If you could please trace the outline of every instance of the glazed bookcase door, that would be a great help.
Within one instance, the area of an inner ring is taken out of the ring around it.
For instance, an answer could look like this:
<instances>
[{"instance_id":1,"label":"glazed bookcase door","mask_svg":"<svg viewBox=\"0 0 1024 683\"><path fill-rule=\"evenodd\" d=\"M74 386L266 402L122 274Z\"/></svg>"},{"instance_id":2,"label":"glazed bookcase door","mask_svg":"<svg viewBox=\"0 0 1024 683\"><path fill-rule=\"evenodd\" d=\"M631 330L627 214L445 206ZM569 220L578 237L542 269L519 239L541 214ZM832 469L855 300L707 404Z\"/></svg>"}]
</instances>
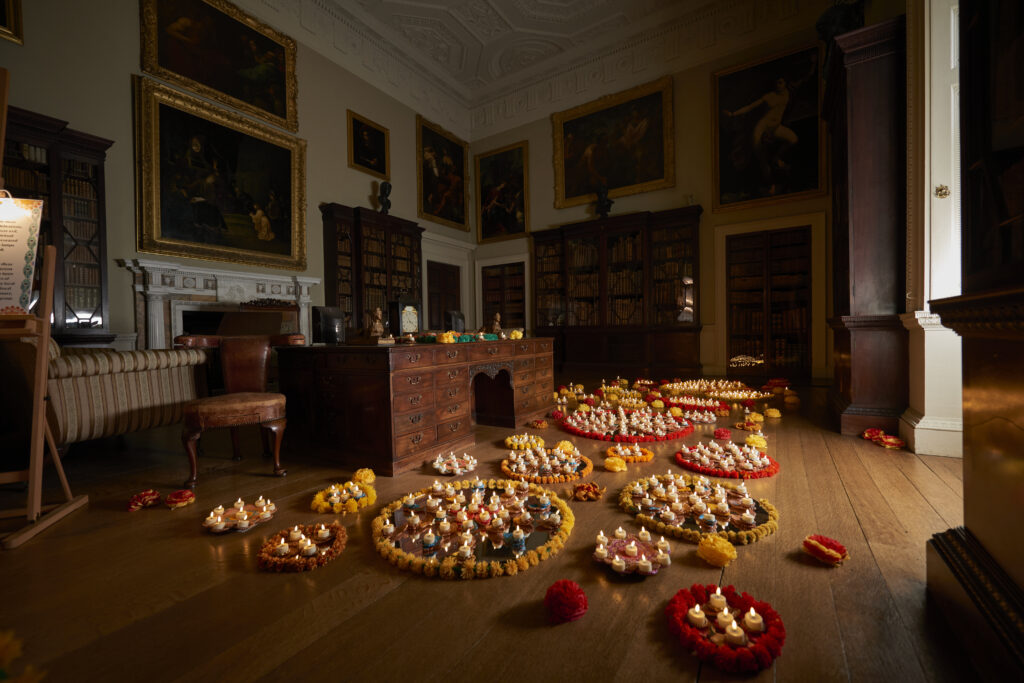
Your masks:
<instances>
[{"instance_id":1,"label":"glazed bookcase door","mask_svg":"<svg viewBox=\"0 0 1024 683\"><path fill-rule=\"evenodd\" d=\"M483 295L483 303L482 310L484 323L491 321L495 313L501 313L502 328L521 328L525 326L525 264L520 262L482 267L481 276Z\"/></svg>"},{"instance_id":2,"label":"glazed bookcase door","mask_svg":"<svg viewBox=\"0 0 1024 683\"><path fill-rule=\"evenodd\" d=\"M103 293L105 256L101 220L100 192L98 187L100 168L97 164L77 159L63 159L62 200L62 224L59 232L63 251L64 303L64 322L67 327L80 328L100 328L104 326Z\"/></svg>"},{"instance_id":3,"label":"glazed bookcase door","mask_svg":"<svg viewBox=\"0 0 1024 683\"><path fill-rule=\"evenodd\" d=\"M386 309L388 298L387 241L385 230L364 226L361 234L362 312L364 316L376 308Z\"/></svg>"},{"instance_id":4,"label":"glazed bookcase door","mask_svg":"<svg viewBox=\"0 0 1024 683\"><path fill-rule=\"evenodd\" d=\"M560 233L555 240L543 241L535 238L534 263L535 285L535 328L552 327L564 324L564 307L565 285L563 249Z\"/></svg>"},{"instance_id":5,"label":"glazed bookcase door","mask_svg":"<svg viewBox=\"0 0 1024 683\"><path fill-rule=\"evenodd\" d=\"M643 325L644 311L644 270L643 235L638 229L625 232L611 234L606 237L606 295L603 299L607 306L606 320L608 325L617 326Z\"/></svg>"},{"instance_id":6,"label":"glazed bookcase door","mask_svg":"<svg viewBox=\"0 0 1024 683\"><path fill-rule=\"evenodd\" d=\"M650 241L651 284L650 293L650 324L654 326L669 326L678 323L679 313L678 301L680 297L686 297L688 293L695 300L686 302L696 311L694 264L696 259L694 227L674 225L670 227L660 227L650 231ZM695 313L692 320L698 320Z\"/></svg>"},{"instance_id":7,"label":"glazed bookcase door","mask_svg":"<svg viewBox=\"0 0 1024 683\"><path fill-rule=\"evenodd\" d=\"M601 286L600 277L601 262L600 253L600 240L597 235L573 237L567 240L568 279L567 294L568 313L566 321L568 326L592 326L601 324L600 315Z\"/></svg>"}]
</instances>

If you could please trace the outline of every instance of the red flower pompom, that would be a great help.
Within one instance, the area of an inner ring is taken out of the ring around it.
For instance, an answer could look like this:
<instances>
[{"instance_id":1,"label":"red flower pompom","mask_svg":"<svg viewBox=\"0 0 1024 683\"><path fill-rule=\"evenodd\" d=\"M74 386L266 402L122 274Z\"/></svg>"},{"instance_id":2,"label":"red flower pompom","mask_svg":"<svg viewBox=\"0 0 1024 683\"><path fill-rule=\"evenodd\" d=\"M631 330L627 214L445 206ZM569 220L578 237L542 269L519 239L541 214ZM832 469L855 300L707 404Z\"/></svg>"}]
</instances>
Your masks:
<instances>
[{"instance_id":1,"label":"red flower pompom","mask_svg":"<svg viewBox=\"0 0 1024 683\"><path fill-rule=\"evenodd\" d=\"M576 583L570 580L563 579L557 581L548 588L546 592L544 602L549 614L549 618L555 622L564 622L573 621L583 616L588 608L587 598L582 588Z\"/></svg>"},{"instance_id":2,"label":"red flower pompom","mask_svg":"<svg viewBox=\"0 0 1024 683\"><path fill-rule=\"evenodd\" d=\"M747 399L742 401L742 405L745 407L749 408L753 408L754 406L754 400L750 399Z\"/></svg>"},{"instance_id":3,"label":"red flower pompom","mask_svg":"<svg viewBox=\"0 0 1024 683\"><path fill-rule=\"evenodd\" d=\"M585 398L583 402L585 404L590 406L594 406L596 404L595 403L594 399L590 398Z\"/></svg>"},{"instance_id":4,"label":"red flower pompom","mask_svg":"<svg viewBox=\"0 0 1024 683\"><path fill-rule=\"evenodd\" d=\"M845 560L850 558L846 547L834 539L820 535L814 534L806 537L803 542L802 549L816 559L832 566L837 566Z\"/></svg>"},{"instance_id":5,"label":"red flower pompom","mask_svg":"<svg viewBox=\"0 0 1024 683\"><path fill-rule=\"evenodd\" d=\"M727 428L715 428L713 436L716 439L726 440L730 440L732 436L731 431Z\"/></svg>"},{"instance_id":6,"label":"red flower pompom","mask_svg":"<svg viewBox=\"0 0 1024 683\"><path fill-rule=\"evenodd\" d=\"M560 420L564 418L563 414L560 410L552 410L549 416L553 419Z\"/></svg>"}]
</instances>

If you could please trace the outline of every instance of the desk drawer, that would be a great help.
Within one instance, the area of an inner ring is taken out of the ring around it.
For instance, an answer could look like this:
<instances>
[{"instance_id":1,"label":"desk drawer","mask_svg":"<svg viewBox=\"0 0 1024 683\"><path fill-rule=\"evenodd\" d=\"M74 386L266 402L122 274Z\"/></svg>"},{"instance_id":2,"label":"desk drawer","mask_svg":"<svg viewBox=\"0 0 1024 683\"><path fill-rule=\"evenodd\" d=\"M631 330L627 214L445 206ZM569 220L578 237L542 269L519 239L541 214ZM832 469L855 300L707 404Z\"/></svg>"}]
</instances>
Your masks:
<instances>
[{"instance_id":1,"label":"desk drawer","mask_svg":"<svg viewBox=\"0 0 1024 683\"><path fill-rule=\"evenodd\" d=\"M535 352L535 340L525 339L521 340L513 341L515 355L533 355Z\"/></svg>"},{"instance_id":2,"label":"desk drawer","mask_svg":"<svg viewBox=\"0 0 1024 683\"><path fill-rule=\"evenodd\" d=\"M395 456L398 458L402 456L428 447L437 442L437 433L435 428L431 426L406 434L399 436L395 436L394 441Z\"/></svg>"},{"instance_id":3,"label":"desk drawer","mask_svg":"<svg viewBox=\"0 0 1024 683\"><path fill-rule=\"evenodd\" d=\"M434 394L435 404L439 406L460 401L468 401L469 395L468 384L452 384L437 387Z\"/></svg>"},{"instance_id":4,"label":"desk drawer","mask_svg":"<svg viewBox=\"0 0 1024 683\"><path fill-rule=\"evenodd\" d=\"M393 413L398 414L432 408L435 404L433 391L428 389L404 394L396 395L393 401Z\"/></svg>"},{"instance_id":5,"label":"desk drawer","mask_svg":"<svg viewBox=\"0 0 1024 683\"><path fill-rule=\"evenodd\" d=\"M470 359L474 361L486 361L498 359L509 358L513 356L513 345L507 342L480 342L472 344L470 351Z\"/></svg>"},{"instance_id":6,"label":"desk drawer","mask_svg":"<svg viewBox=\"0 0 1024 683\"><path fill-rule=\"evenodd\" d=\"M537 405L537 397L531 396L524 397L517 395L514 402L515 410L517 414L521 414L533 411Z\"/></svg>"},{"instance_id":7,"label":"desk drawer","mask_svg":"<svg viewBox=\"0 0 1024 683\"><path fill-rule=\"evenodd\" d=\"M397 373L392 376L394 394L402 394L414 392L422 392L426 395L433 386L433 370L422 370L409 372Z\"/></svg>"},{"instance_id":8,"label":"desk drawer","mask_svg":"<svg viewBox=\"0 0 1024 683\"><path fill-rule=\"evenodd\" d=\"M516 358L514 362L514 367L516 371L523 370L531 370L535 368L535 360L532 356L528 358Z\"/></svg>"},{"instance_id":9,"label":"desk drawer","mask_svg":"<svg viewBox=\"0 0 1024 683\"><path fill-rule=\"evenodd\" d=\"M435 409L434 416L435 423L440 423L449 421L459 417L468 417L470 410L470 404L468 400L453 402L446 405L441 405Z\"/></svg>"},{"instance_id":10,"label":"desk drawer","mask_svg":"<svg viewBox=\"0 0 1024 683\"><path fill-rule=\"evenodd\" d=\"M535 374L533 370L527 370L523 371L517 370L514 374L514 382L517 386L526 383L533 383L535 378Z\"/></svg>"},{"instance_id":11,"label":"desk drawer","mask_svg":"<svg viewBox=\"0 0 1024 683\"><path fill-rule=\"evenodd\" d=\"M442 443L469 433L472 427L472 422L468 414L462 417L438 424L436 430L436 439L438 443Z\"/></svg>"},{"instance_id":12,"label":"desk drawer","mask_svg":"<svg viewBox=\"0 0 1024 683\"><path fill-rule=\"evenodd\" d=\"M535 353L540 354L550 354L553 349L553 340L550 338L533 339Z\"/></svg>"},{"instance_id":13,"label":"desk drawer","mask_svg":"<svg viewBox=\"0 0 1024 683\"><path fill-rule=\"evenodd\" d=\"M434 370L434 375L435 386L440 387L449 384L464 384L468 382L468 366L459 366L455 367L442 367Z\"/></svg>"},{"instance_id":14,"label":"desk drawer","mask_svg":"<svg viewBox=\"0 0 1024 683\"><path fill-rule=\"evenodd\" d=\"M443 364L450 363L465 362L469 360L469 356L468 349L462 344L446 344L437 346L434 350L434 360L436 364Z\"/></svg>"},{"instance_id":15,"label":"desk drawer","mask_svg":"<svg viewBox=\"0 0 1024 683\"><path fill-rule=\"evenodd\" d=\"M538 381L545 381L549 383L551 382L553 375L553 369L551 365L545 366L538 366L535 372L534 378Z\"/></svg>"},{"instance_id":16,"label":"desk drawer","mask_svg":"<svg viewBox=\"0 0 1024 683\"><path fill-rule=\"evenodd\" d=\"M533 383L528 383L526 384L521 384L516 386L515 389L514 399L517 401L527 397L532 397L536 392Z\"/></svg>"},{"instance_id":17,"label":"desk drawer","mask_svg":"<svg viewBox=\"0 0 1024 683\"><path fill-rule=\"evenodd\" d=\"M434 362L434 355L435 349L424 346L422 347L412 347L392 350L391 355L392 365L394 370L400 370L418 368L431 367Z\"/></svg>"},{"instance_id":18,"label":"desk drawer","mask_svg":"<svg viewBox=\"0 0 1024 683\"><path fill-rule=\"evenodd\" d=\"M432 425L436 424L433 413L433 409L429 409L394 416L394 433L396 436L424 429Z\"/></svg>"}]
</instances>

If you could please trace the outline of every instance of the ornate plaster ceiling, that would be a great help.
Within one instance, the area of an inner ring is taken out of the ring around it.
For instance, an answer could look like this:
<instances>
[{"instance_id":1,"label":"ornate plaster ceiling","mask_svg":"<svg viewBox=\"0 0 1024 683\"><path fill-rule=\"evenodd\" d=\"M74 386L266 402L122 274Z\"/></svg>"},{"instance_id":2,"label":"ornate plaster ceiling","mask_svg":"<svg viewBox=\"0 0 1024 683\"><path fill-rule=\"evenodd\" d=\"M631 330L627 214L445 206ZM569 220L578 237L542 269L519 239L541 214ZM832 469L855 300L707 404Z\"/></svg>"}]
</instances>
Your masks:
<instances>
[{"instance_id":1,"label":"ornate plaster ceiling","mask_svg":"<svg viewBox=\"0 0 1024 683\"><path fill-rule=\"evenodd\" d=\"M564 69L569 65L600 57L648 30L670 21L708 0L330 0L337 12L348 14L386 40L465 105L475 107L516 87L528 85Z\"/></svg>"}]
</instances>

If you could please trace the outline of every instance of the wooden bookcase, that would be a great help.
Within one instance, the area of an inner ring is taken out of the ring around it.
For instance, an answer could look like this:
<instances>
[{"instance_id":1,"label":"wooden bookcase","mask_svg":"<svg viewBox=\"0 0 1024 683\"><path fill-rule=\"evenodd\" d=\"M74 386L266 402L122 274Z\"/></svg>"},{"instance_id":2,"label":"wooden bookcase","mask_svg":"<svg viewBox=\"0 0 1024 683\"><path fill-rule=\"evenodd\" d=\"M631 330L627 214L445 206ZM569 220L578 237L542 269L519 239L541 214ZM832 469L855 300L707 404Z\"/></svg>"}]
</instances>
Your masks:
<instances>
[{"instance_id":1,"label":"wooden bookcase","mask_svg":"<svg viewBox=\"0 0 1024 683\"><path fill-rule=\"evenodd\" d=\"M6 187L15 197L45 199L40 233L43 245L57 246L52 337L62 345L98 345L111 343L116 336L108 331L108 302L104 169L106 151L114 142L69 129L67 122L16 108L9 107L3 164Z\"/></svg>"},{"instance_id":2,"label":"wooden bookcase","mask_svg":"<svg viewBox=\"0 0 1024 683\"><path fill-rule=\"evenodd\" d=\"M564 370L601 370L652 373L667 376L699 374L699 315L697 310L698 236L700 205L659 212L640 212L570 224L533 234L534 306L534 333L556 338L556 360Z\"/></svg>"},{"instance_id":3,"label":"wooden bookcase","mask_svg":"<svg viewBox=\"0 0 1024 683\"><path fill-rule=\"evenodd\" d=\"M352 327L362 327L367 313L378 307L386 312L388 302L395 301L402 294L422 302L422 261L421 238L423 229L414 222L360 207L350 207L334 203L320 205L323 220L324 240L324 280L326 305L339 307L352 315L351 322Z\"/></svg>"},{"instance_id":4,"label":"wooden bookcase","mask_svg":"<svg viewBox=\"0 0 1024 683\"><path fill-rule=\"evenodd\" d=\"M525 263L520 261L509 263L481 267L482 297L482 323L487 324L492 320L495 313L501 313L502 328L525 328Z\"/></svg>"},{"instance_id":5,"label":"wooden bookcase","mask_svg":"<svg viewBox=\"0 0 1024 683\"><path fill-rule=\"evenodd\" d=\"M778 375L793 379L808 379L810 374L811 231L809 226L798 228L733 235L726 238L726 272L729 377L759 379ZM763 364L734 366L733 362L740 355L762 360Z\"/></svg>"}]
</instances>

